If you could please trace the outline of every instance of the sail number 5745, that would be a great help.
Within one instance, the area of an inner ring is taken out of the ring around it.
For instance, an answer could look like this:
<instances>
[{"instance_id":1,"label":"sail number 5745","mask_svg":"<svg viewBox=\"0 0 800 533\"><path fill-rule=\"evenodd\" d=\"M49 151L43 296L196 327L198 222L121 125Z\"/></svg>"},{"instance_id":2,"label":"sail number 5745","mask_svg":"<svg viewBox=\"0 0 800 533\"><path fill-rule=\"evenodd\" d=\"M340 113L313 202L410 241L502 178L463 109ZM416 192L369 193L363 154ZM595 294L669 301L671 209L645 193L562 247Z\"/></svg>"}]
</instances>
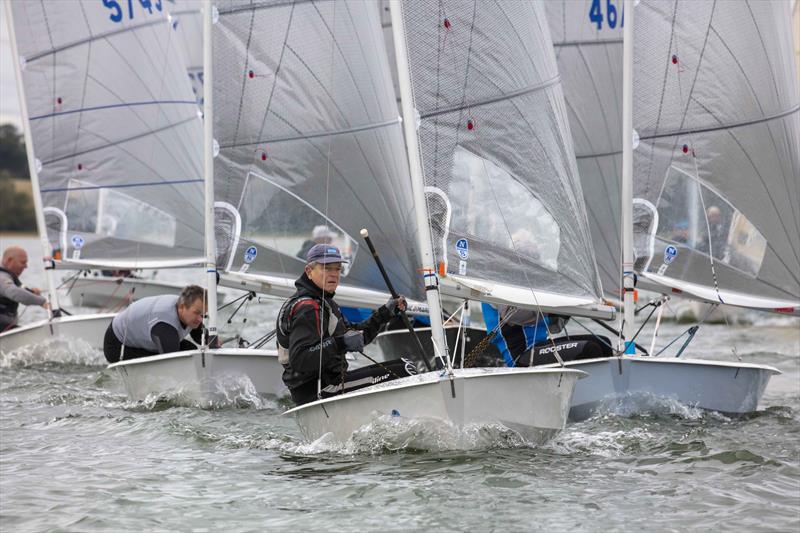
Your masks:
<instances>
[{"instance_id":1,"label":"sail number 5745","mask_svg":"<svg viewBox=\"0 0 800 533\"><path fill-rule=\"evenodd\" d=\"M619 13L613 0L605 0L605 18L609 28L613 29L617 27L618 19L620 28L624 26L624 7L620 5ZM589 12L589 18L590 22L595 23L598 30L601 30L604 18L604 14L602 8L601 0L592 0Z\"/></svg>"},{"instance_id":2,"label":"sail number 5745","mask_svg":"<svg viewBox=\"0 0 800 533\"><path fill-rule=\"evenodd\" d=\"M112 22L119 23L125 18L129 20L134 20L136 12L146 12L145 15L152 14L154 9L158 12L161 12L163 8L162 4L162 0L102 0L104 6L112 11L108 16ZM165 0L173 3L175 0Z\"/></svg>"}]
</instances>

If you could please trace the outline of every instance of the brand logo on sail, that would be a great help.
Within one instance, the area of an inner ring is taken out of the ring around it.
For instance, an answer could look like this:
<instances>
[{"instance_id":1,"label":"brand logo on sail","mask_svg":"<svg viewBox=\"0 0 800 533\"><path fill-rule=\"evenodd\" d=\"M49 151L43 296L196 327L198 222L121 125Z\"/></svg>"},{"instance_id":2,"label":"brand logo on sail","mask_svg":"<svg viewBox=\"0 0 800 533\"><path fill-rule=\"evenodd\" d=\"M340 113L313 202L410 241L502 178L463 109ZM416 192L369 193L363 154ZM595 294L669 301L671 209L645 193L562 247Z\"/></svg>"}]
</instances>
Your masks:
<instances>
[{"instance_id":1,"label":"brand logo on sail","mask_svg":"<svg viewBox=\"0 0 800 533\"><path fill-rule=\"evenodd\" d=\"M468 249L469 247L467 239L459 239L456 243L455 247L459 257L463 260L468 260Z\"/></svg>"},{"instance_id":2,"label":"brand logo on sail","mask_svg":"<svg viewBox=\"0 0 800 533\"><path fill-rule=\"evenodd\" d=\"M244 254L244 262L248 264L250 264L256 259L257 255L257 250L255 246L251 246L246 249L246 250Z\"/></svg>"},{"instance_id":3,"label":"brand logo on sail","mask_svg":"<svg viewBox=\"0 0 800 533\"><path fill-rule=\"evenodd\" d=\"M72 244L75 249L80 250L83 246L85 242L85 239L80 235L74 235L71 239Z\"/></svg>"},{"instance_id":4,"label":"brand logo on sail","mask_svg":"<svg viewBox=\"0 0 800 533\"><path fill-rule=\"evenodd\" d=\"M664 255L664 263L671 264L678 254L678 249L674 246L670 245L665 248Z\"/></svg>"}]
</instances>

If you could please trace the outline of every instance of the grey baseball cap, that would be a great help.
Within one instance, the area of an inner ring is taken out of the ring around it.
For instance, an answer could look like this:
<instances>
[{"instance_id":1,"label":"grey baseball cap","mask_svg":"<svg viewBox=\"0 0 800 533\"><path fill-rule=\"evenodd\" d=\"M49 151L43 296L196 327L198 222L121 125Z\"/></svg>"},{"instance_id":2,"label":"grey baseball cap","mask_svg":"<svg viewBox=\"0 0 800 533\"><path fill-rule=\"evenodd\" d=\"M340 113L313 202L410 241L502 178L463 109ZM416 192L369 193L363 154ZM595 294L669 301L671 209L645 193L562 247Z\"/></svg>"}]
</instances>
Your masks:
<instances>
[{"instance_id":1,"label":"grey baseball cap","mask_svg":"<svg viewBox=\"0 0 800 533\"><path fill-rule=\"evenodd\" d=\"M320 264L339 263L348 262L343 259L338 247L328 244L316 244L307 252L306 259L307 263L315 262Z\"/></svg>"}]
</instances>

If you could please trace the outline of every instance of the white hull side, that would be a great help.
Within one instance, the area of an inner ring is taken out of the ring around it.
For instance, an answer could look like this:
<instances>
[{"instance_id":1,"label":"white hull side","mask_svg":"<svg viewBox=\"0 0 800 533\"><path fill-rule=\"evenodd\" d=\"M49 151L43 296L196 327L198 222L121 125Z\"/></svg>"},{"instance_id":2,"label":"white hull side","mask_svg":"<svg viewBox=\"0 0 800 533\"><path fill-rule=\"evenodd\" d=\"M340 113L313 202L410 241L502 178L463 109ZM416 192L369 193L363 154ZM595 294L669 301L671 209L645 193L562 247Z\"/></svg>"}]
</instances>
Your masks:
<instances>
[{"instance_id":1,"label":"white hull side","mask_svg":"<svg viewBox=\"0 0 800 533\"><path fill-rule=\"evenodd\" d=\"M49 321L45 320L25 325L0 334L0 352L10 352L31 344L37 344L55 338L83 340L93 348L102 350L105 331L115 315L113 312L105 314L65 316L53 319Z\"/></svg>"},{"instance_id":2,"label":"white hull side","mask_svg":"<svg viewBox=\"0 0 800 533\"><path fill-rule=\"evenodd\" d=\"M167 294L178 295L185 285L181 284L144 279L129 278L92 277L79 278L75 283L65 285L69 290L69 295L73 305L82 307L113 308L125 305L143 298ZM223 304L227 294L218 291L217 301L218 305Z\"/></svg>"},{"instance_id":3,"label":"white hull side","mask_svg":"<svg viewBox=\"0 0 800 533\"><path fill-rule=\"evenodd\" d=\"M780 372L771 366L744 363L689 359L623 356L604 359L592 359L565 363L567 367L585 371L590 375L578 383L573 396L570 413L570 420L577 421L587 419L602 403L631 395L642 395L675 400L683 404L729 414L742 414L755 411L771 376Z\"/></svg>"},{"instance_id":4,"label":"white hull side","mask_svg":"<svg viewBox=\"0 0 800 533\"><path fill-rule=\"evenodd\" d=\"M381 416L399 416L406 419L432 419L453 424L460 427L470 424L500 424L517 432L531 442L542 443L550 439L563 429L566 422L571 398L576 381L585 374L571 370L545 369L475 368L454 370L452 385L449 376L434 372L403 378L339 396L310 403L287 411L286 415L294 416L305 438L313 441L330 432L338 443L347 441L354 432Z\"/></svg>"},{"instance_id":5,"label":"white hull side","mask_svg":"<svg viewBox=\"0 0 800 533\"><path fill-rule=\"evenodd\" d=\"M242 380L249 380L257 394L279 396L287 392L282 380L283 367L279 364L276 350L232 349L222 348L204 351L193 350L133 359L110 364L108 368L117 372L123 380L128 397L135 401L141 401L152 395L178 394L195 404L206 405L226 400L227 387L242 384Z\"/></svg>"}]
</instances>

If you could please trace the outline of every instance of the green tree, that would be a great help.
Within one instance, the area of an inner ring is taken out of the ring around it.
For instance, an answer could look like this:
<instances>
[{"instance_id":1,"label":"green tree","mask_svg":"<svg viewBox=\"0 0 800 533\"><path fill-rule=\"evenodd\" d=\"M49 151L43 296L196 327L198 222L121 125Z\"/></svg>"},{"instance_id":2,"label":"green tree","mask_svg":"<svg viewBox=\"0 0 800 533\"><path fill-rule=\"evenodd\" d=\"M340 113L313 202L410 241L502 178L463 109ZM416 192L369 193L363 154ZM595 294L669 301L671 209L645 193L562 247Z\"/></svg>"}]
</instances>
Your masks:
<instances>
[{"instance_id":1,"label":"green tree","mask_svg":"<svg viewBox=\"0 0 800 533\"><path fill-rule=\"evenodd\" d=\"M29 179L28 163L23 134L17 130L16 125L10 124L2 124L0 127L0 171L5 170L12 177Z\"/></svg>"},{"instance_id":2,"label":"green tree","mask_svg":"<svg viewBox=\"0 0 800 533\"><path fill-rule=\"evenodd\" d=\"M14 181L9 175L8 171L0 170L0 232L11 231L36 231L34 210L32 199L29 194L17 191Z\"/></svg>"}]
</instances>

